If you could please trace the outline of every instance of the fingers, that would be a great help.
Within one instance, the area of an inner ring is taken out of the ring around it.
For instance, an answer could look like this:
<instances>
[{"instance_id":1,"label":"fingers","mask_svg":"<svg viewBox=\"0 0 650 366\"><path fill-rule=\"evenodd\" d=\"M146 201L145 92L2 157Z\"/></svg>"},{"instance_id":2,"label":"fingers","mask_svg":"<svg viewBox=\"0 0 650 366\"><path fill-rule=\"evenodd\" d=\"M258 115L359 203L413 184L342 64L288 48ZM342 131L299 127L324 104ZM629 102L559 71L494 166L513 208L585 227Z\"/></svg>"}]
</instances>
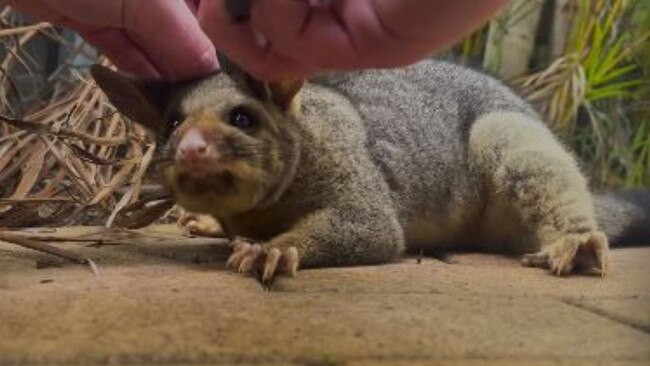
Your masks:
<instances>
[{"instance_id":1,"label":"fingers","mask_svg":"<svg viewBox=\"0 0 650 366\"><path fill-rule=\"evenodd\" d=\"M80 24L93 26L97 28L108 27L119 27L122 25L124 4L131 1L125 0L115 0L111 1L97 0L39 0L39 6L46 6L55 10L69 19ZM27 0L33 2L33 0Z\"/></svg>"},{"instance_id":2,"label":"fingers","mask_svg":"<svg viewBox=\"0 0 650 366\"><path fill-rule=\"evenodd\" d=\"M122 30L113 28L105 28L97 30L76 29L87 41L99 49L122 71L148 79L158 79L162 77L160 73L140 49L133 44L131 40Z\"/></svg>"},{"instance_id":3,"label":"fingers","mask_svg":"<svg viewBox=\"0 0 650 366\"><path fill-rule=\"evenodd\" d=\"M196 15L197 11L198 13L198 8L201 0L185 0L186 4L192 13Z\"/></svg>"},{"instance_id":4,"label":"fingers","mask_svg":"<svg viewBox=\"0 0 650 366\"><path fill-rule=\"evenodd\" d=\"M259 31L268 38L273 51L284 56L293 55L297 56L300 62L318 67L333 67L346 68L355 63L355 53L352 40L352 34L346 31L346 25L341 17L340 8L333 8L329 6L310 6L308 2L287 0L273 0L269 1L254 2L251 12L251 26Z\"/></svg>"},{"instance_id":5,"label":"fingers","mask_svg":"<svg viewBox=\"0 0 650 366\"><path fill-rule=\"evenodd\" d=\"M204 75L218 69L218 63L215 48L211 41L202 31L199 24L192 11L183 0L158 0L154 2L134 1L124 1L124 15L123 24L126 33L132 41L142 52L150 63L154 65L163 78L170 80L182 80Z\"/></svg>"},{"instance_id":6,"label":"fingers","mask_svg":"<svg viewBox=\"0 0 650 366\"><path fill-rule=\"evenodd\" d=\"M305 27L308 23L313 8L305 1L287 1L283 0L279 1L271 0L273 1L252 1L250 25L253 29L258 31L271 42L278 51L285 54L291 54L300 46L299 42Z\"/></svg>"},{"instance_id":7,"label":"fingers","mask_svg":"<svg viewBox=\"0 0 650 366\"><path fill-rule=\"evenodd\" d=\"M102 2L82 0L58 0L54 1L20 0L8 0L9 5L21 11L31 15L41 20L68 27L75 31L79 32L82 37L99 49L121 69L127 72L150 78L158 78L161 76L156 69L148 60L144 53L136 47L120 28L122 9L121 11L122 1L116 1Z\"/></svg>"},{"instance_id":8,"label":"fingers","mask_svg":"<svg viewBox=\"0 0 650 366\"><path fill-rule=\"evenodd\" d=\"M10 0L9 4L40 19L69 27L77 31L109 57L121 69L148 78L162 78L170 80L183 80L207 74L219 68L215 48L210 40L202 31L192 11L185 0L162 0L138 1L116 0L112 1L92 0Z\"/></svg>"},{"instance_id":9,"label":"fingers","mask_svg":"<svg viewBox=\"0 0 650 366\"><path fill-rule=\"evenodd\" d=\"M385 36L384 31L376 19L369 1L340 2L320 1L271 0L252 2L250 21L245 23L235 23L227 12L224 0L218 0L207 2L202 2L198 14L200 24L218 48L238 64L258 78L271 81L281 79L310 77L326 69L354 69L365 64L369 52L382 45L374 41Z\"/></svg>"},{"instance_id":10,"label":"fingers","mask_svg":"<svg viewBox=\"0 0 650 366\"><path fill-rule=\"evenodd\" d=\"M311 7L308 2L302 1L280 0L260 1L253 2L249 27L258 32L267 39L269 51L286 58L292 55L303 64L318 66L328 65L330 59L348 59L342 48L342 44L346 43L346 38L338 23L334 21L331 10L324 8Z\"/></svg>"},{"instance_id":11,"label":"fingers","mask_svg":"<svg viewBox=\"0 0 650 366\"><path fill-rule=\"evenodd\" d=\"M264 50L256 42L254 34L248 26L241 24L234 24L226 10L224 0L215 0L213 1L203 1L200 5L197 15L200 25L217 47L236 60L241 58L246 59L259 59L264 57Z\"/></svg>"},{"instance_id":12,"label":"fingers","mask_svg":"<svg viewBox=\"0 0 650 366\"><path fill-rule=\"evenodd\" d=\"M291 55L297 60L318 69L352 69L364 66L375 66L384 62L380 58L372 60L374 56L386 53L387 46L394 47L393 40L382 25L374 9L372 1L350 1L346 2L316 1L312 2L289 0L254 1L251 13L251 27L260 31L269 41L272 51L285 57Z\"/></svg>"},{"instance_id":13,"label":"fingers","mask_svg":"<svg viewBox=\"0 0 650 366\"><path fill-rule=\"evenodd\" d=\"M298 62L291 58L274 51L272 43L267 42L267 38L257 29L249 23L235 23L227 13L225 4L223 0L201 1L197 16L201 26L208 36L214 43L218 49L225 53L232 60L257 78L270 81L286 78L301 77L314 74L318 71L317 67ZM295 3L302 3L300 0ZM275 16L271 13L270 17Z\"/></svg>"}]
</instances>

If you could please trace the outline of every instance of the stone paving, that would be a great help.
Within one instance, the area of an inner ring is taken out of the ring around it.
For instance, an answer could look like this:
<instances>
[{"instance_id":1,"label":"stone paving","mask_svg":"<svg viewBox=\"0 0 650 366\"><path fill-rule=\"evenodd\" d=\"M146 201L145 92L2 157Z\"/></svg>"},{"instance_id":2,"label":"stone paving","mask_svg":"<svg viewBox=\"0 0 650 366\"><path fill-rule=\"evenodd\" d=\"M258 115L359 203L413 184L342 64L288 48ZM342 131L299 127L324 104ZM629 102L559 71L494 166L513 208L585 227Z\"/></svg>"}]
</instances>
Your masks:
<instances>
[{"instance_id":1,"label":"stone paving","mask_svg":"<svg viewBox=\"0 0 650 366\"><path fill-rule=\"evenodd\" d=\"M89 269L6 243L0 243L0 365L54 364L59 365L139 364L152 365L205 365L210 364L279 365L650 365L650 247L618 249L612 252L612 272L604 279L584 275L558 279L541 270L521 267L517 259L483 254L456 254L440 259L426 258L418 265L415 258L405 258L398 263L377 266L300 271L298 278L279 278L268 293L254 279L227 271L223 266L229 251L223 239L185 238L170 227L154 227L141 234L102 234L102 242L66 243L57 245L95 259L101 274L96 278ZM97 228L74 228L48 235L77 235Z\"/></svg>"}]
</instances>

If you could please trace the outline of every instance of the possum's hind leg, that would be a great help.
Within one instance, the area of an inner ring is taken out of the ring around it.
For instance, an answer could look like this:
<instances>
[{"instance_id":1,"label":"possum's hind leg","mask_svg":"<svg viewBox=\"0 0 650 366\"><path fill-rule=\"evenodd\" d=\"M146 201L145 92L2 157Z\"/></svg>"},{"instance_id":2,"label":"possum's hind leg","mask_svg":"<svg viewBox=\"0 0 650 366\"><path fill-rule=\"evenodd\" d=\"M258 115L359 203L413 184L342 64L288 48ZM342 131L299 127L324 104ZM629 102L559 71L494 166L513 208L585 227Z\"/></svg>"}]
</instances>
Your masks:
<instances>
[{"instance_id":1,"label":"possum's hind leg","mask_svg":"<svg viewBox=\"0 0 650 366\"><path fill-rule=\"evenodd\" d=\"M608 244L606 236L598 230L594 215L593 203L585 179L581 173L573 156L567 152L543 124L522 113L504 112L485 115L478 119L472 127L470 134L470 158L473 166L485 177L492 195L515 210L536 240L538 252L524 256L524 264L548 268L556 275L565 275L573 271L597 269L602 273L606 272L608 260Z\"/></svg>"}]
</instances>

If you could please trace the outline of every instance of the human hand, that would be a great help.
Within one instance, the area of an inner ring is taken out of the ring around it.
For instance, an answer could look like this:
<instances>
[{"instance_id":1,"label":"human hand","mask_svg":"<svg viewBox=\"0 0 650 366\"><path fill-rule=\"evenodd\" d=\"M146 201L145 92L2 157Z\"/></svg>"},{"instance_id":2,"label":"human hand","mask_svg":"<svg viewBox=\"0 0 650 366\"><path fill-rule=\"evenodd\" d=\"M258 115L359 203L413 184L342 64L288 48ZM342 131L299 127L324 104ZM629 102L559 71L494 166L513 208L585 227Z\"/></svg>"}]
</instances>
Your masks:
<instances>
[{"instance_id":1,"label":"human hand","mask_svg":"<svg viewBox=\"0 0 650 366\"><path fill-rule=\"evenodd\" d=\"M129 0L4 0L11 6L18 10L32 15L44 21L71 28L104 53L121 70L145 78L161 78L171 80L180 80L202 75L215 70L218 66L215 49L209 39L202 31L193 13L195 1L173 0L149 0L145 1Z\"/></svg>"},{"instance_id":2,"label":"human hand","mask_svg":"<svg viewBox=\"0 0 650 366\"><path fill-rule=\"evenodd\" d=\"M484 0L479 2L472 0L252 0L250 21L242 23L234 23L226 11L225 0L204 0L199 3L197 15L201 26L219 49L235 62L258 78L269 80L307 77L329 69L349 69L403 66L416 61L441 48L447 46L479 26L507 0Z\"/></svg>"}]
</instances>

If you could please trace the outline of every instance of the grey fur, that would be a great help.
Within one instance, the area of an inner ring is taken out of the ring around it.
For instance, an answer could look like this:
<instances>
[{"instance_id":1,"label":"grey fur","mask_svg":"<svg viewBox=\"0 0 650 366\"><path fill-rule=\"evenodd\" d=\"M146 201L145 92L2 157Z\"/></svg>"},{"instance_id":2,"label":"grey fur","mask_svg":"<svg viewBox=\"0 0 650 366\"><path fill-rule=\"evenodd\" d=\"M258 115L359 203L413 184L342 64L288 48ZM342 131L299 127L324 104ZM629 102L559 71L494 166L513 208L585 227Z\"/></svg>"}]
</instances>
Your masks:
<instances>
[{"instance_id":1,"label":"grey fur","mask_svg":"<svg viewBox=\"0 0 650 366\"><path fill-rule=\"evenodd\" d=\"M597 221L602 230L606 233L610 239L610 243L614 246L625 246L647 244L650 237L650 193L646 190L630 190L632 191L615 192L594 194L594 202L596 213Z\"/></svg>"},{"instance_id":2,"label":"grey fur","mask_svg":"<svg viewBox=\"0 0 650 366\"><path fill-rule=\"evenodd\" d=\"M209 213L219 219L230 236L244 236L261 243L267 250L297 248L302 267L380 263L395 259L404 249L472 248L502 252L536 253L525 258L526 264L550 268L556 274L568 274L577 266L607 270L607 238L600 232L591 195L574 157L560 144L532 108L501 83L485 75L450 63L428 60L403 69L355 72L304 87L301 93L301 114L284 114L267 101L261 101L270 126L280 129L262 140L267 150L258 150L272 162L248 162L267 177L223 197L182 192L173 173L166 177L180 204L189 209ZM190 89L180 105L190 124L209 110L218 117L238 103L250 103L250 92L223 74L209 78ZM606 202L607 212L615 216L598 216L607 234L615 235L642 217L632 205L628 210L615 199Z\"/></svg>"}]
</instances>

